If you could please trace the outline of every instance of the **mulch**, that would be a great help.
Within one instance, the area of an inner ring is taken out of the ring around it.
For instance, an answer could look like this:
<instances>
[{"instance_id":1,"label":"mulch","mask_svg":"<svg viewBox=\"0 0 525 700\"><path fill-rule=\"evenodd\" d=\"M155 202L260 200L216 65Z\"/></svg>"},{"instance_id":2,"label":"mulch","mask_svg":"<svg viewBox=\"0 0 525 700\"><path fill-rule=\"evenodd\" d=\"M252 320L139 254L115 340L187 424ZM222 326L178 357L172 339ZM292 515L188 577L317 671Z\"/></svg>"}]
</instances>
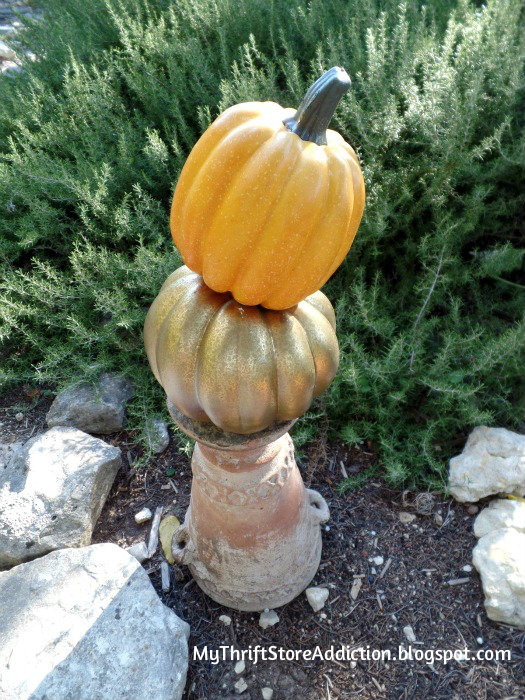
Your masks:
<instances>
[{"instance_id":1,"label":"mulch","mask_svg":"<svg viewBox=\"0 0 525 700\"><path fill-rule=\"evenodd\" d=\"M341 463L348 474L359 474L376 460L368 444L352 450L341 444L330 444L322 437L304 451L300 466L306 482L325 496L332 515L323 532L322 562L312 584L329 587L330 595L322 611L314 613L303 595L278 610L279 623L264 630L258 624L259 614L227 610L204 595L184 568L172 567L170 592L162 593L160 577L161 551L143 564L162 601L191 625L189 673L184 700L260 700L262 686L274 689L273 700L336 700L346 698L401 700L525 700L525 632L489 620L485 614L479 577L471 565L471 553L476 541L472 533L473 509L436 494L421 494L390 489L376 477L357 490L340 495L336 489L342 478ZM124 547L148 537L149 525L136 526L133 515L145 505L153 510L159 504L182 520L189 501L191 474L188 456L177 450L175 438L165 452L140 471L131 466L140 454L132 436L124 432L103 438L122 448L124 461L93 534L93 542L114 542ZM412 626L417 641L411 646L423 652L431 650L510 650L511 661L465 660L431 664L422 660L359 660L355 662L331 660L247 661L243 676L249 688L239 696L233 686L239 679L229 658L216 664L192 658L194 647L217 650L224 645L238 650L271 645L289 650L324 650L347 645L365 650L390 650L393 656L400 645L409 646L404 629ZM16 403L11 395L0 402L0 439L16 430L21 439L43 426L48 398L23 397ZM350 593L357 579L363 583L355 600ZM399 517L402 512L416 516L406 524ZM227 614L233 622L226 627L218 618ZM21 406L25 406L23 420L14 419ZM375 556L384 558L380 565L371 561Z\"/></svg>"}]
</instances>

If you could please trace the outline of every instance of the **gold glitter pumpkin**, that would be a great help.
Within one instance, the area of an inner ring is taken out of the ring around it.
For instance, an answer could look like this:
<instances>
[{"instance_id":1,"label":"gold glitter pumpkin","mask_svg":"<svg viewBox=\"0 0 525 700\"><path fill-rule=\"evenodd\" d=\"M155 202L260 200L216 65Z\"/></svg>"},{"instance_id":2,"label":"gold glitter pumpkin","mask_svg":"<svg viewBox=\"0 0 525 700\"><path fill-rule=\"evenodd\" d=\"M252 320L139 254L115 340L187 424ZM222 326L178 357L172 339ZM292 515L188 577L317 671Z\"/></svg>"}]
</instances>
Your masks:
<instances>
[{"instance_id":1,"label":"gold glitter pumpkin","mask_svg":"<svg viewBox=\"0 0 525 700\"><path fill-rule=\"evenodd\" d=\"M318 395L331 383L338 366L339 352L335 329L335 313L327 297L319 290L295 306L284 311L273 311L257 306L243 306L236 302L229 293L217 293L208 288L200 275L183 266L169 276L147 314L144 330L145 346L152 371L171 401L179 410L192 419L211 423L228 432L247 434L262 430L275 421L291 420L303 414Z\"/></svg>"}]
</instances>

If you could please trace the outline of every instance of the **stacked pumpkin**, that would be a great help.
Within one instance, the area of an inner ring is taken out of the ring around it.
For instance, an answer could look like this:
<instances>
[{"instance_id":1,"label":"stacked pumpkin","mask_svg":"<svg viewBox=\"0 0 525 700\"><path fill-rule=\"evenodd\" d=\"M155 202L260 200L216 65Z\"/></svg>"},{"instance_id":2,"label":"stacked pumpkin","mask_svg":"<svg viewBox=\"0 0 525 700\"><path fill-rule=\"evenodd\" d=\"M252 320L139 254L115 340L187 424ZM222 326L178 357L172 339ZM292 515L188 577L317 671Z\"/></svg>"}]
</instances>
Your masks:
<instances>
[{"instance_id":1,"label":"stacked pumpkin","mask_svg":"<svg viewBox=\"0 0 525 700\"><path fill-rule=\"evenodd\" d=\"M213 423L227 432L246 434L260 431L275 421L289 421L305 413L312 400L330 384L339 365L334 310L320 288L339 266L353 242L364 209L365 189L356 153L337 132L327 129L336 107L351 83L344 69L334 67L311 86L296 112L271 102L250 102L233 106L220 115L197 142L186 161L175 190L170 219L171 233L186 265L167 278L145 321L145 343L151 368L175 407L192 419Z\"/></svg>"}]
</instances>

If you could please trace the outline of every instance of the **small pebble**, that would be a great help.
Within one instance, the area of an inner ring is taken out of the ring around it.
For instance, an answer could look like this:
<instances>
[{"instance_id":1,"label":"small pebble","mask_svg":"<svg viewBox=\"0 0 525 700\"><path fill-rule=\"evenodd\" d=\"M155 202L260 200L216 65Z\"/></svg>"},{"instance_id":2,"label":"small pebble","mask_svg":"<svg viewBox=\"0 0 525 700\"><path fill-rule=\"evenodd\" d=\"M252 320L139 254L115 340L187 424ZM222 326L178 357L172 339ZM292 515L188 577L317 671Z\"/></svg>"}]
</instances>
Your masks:
<instances>
[{"instance_id":1,"label":"small pebble","mask_svg":"<svg viewBox=\"0 0 525 700\"><path fill-rule=\"evenodd\" d=\"M466 565L462 567L462 571L467 572L471 572L472 570L472 566L467 564L468 565Z\"/></svg>"},{"instance_id":2,"label":"small pebble","mask_svg":"<svg viewBox=\"0 0 525 700\"><path fill-rule=\"evenodd\" d=\"M166 561L162 561L160 566L161 568L161 586L163 592L169 592L170 588L170 572L168 563Z\"/></svg>"},{"instance_id":3,"label":"small pebble","mask_svg":"<svg viewBox=\"0 0 525 700\"><path fill-rule=\"evenodd\" d=\"M443 525L443 518L441 514L437 513L435 513L434 516L434 521L437 526L440 527Z\"/></svg>"},{"instance_id":4,"label":"small pebble","mask_svg":"<svg viewBox=\"0 0 525 700\"><path fill-rule=\"evenodd\" d=\"M136 513L134 517L136 523L138 524L142 524L148 521L152 518L152 513L150 509L148 508L143 508L143 509Z\"/></svg>"},{"instance_id":5,"label":"small pebble","mask_svg":"<svg viewBox=\"0 0 525 700\"><path fill-rule=\"evenodd\" d=\"M275 611L267 609L261 613L259 620L259 625L264 629L269 628L267 627L273 626L279 622L279 617Z\"/></svg>"},{"instance_id":6,"label":"small pebble","mask_svg":"<svg viewBox=\"0 0 525 700\"><path fill-rule=\"evenodd\" d=\"M469 505L467 509L468 514L473 515L477 514L479 510L479 507L476 505Z\"/></svg>"},{"instance_id":7,"label":"small pebble","mask_svg":"<svg viewBox=\"0 0 525 700\"><path fill-rule=\"evenodd\" d=\"M412 626L408 625L403 628L403 632L407 640L412 643L416 642L416 636Z\"/></svg>"},{"instance_id":8,"label":"small pebble","mask_svg":"<svg viewBox=\"0 0 525 700\"><path fill-rule=\"evenodd\" d=\"M248 686L244 678L240 678L234 685L234 687L237 693L240 694L247 690Z\"/></svg>"},{"instance_id":9,"label":"small pebble","mask_svg":"<svg viewBox=\"0 0 525 700\"><path fill-rule=\"evenodd\" d=\"M350 662L350 668L355 669L357 665L357 662L353 660L351 661Z\"/></svg>"},{"instance_id":10,"label":"small pebble","mask_svg":"<svg viewBox=\"0 0 525 700\"><path fill-rule=\"evenodd\" d=\"M245 670L245 663L244 659L241 659L235 664L234 669L235 673L239 675L243 673Z\"/></svg>"},{"instance_id":11,"label":"small pebble","mask_svg":"<svg viewBox=\"0 0 525 700\"><path fill-rule=\"evenodd\" d=\"M126 548L126 551L131 555L136 558L139 563L143 563L147 559L149 558L148 548L145 542L138 542Z\"/></svg>"},{"instance_id":12,"label":"small pebble","mask_svg":"<svg viewBox=\"0 0 525 700\"><path fill-rule=\"evenodd\" d=\"M320 618L324 620L324 619L328 618L327 617L326 613L320 613Z\"/></svg>"},{"instance_id":13,"label":"small pebble","mask_svg":"<svg viewBox=\"0 0 525 700\"><path fill-rule=\"evenodd\" d=\"M229 626L231 623L232 621L230 616L224 614L222 615L220 615L218 619L226 626Z\"/></svg>"},{"instance_id":14,"label":"small pebble","mask_svg":"<svg viewBox=\"0 0 525 700\"><path fill-rule=\"evenodd\" d=\"M362 582L361 578L359 578L354 580L350 593L351 598L355 601L356 600L360 590L362 586Z\"/></svg>"},{"instance_id":15,"label":"small pebble","mask_svg":"<svg viewBox=\"0 0 525 700\"><path fill-rule=\"evenodd\" d=\"M308 602L314 611L315 612L319 611L324 607L325 603L328 598L329 594L329 589L322 587L308 587L305 592Z\"/></svg>"},{"instance_id":16,"label":"small pebble","mask_svg":"<svg viewBox=\"0 0 525 700\"><path fill-rule=\"evenodd\" d=\"M268 687L264 687L262 688L261 689L261 693L263 700L272 700L273 694L274 692L272 688Z\"/></svg>"},{"instance_id":17,"label":"small pebble","mask_svg":"<svg viewBox=\"0 0 525 700\"><path fill-rule=\"evenodd\" d=\"M18 412L15 416L16 421L20 422L23 420L24 416L22 412Z\"/></svg>"},{"instance_id":18,"label":"small pebble","mask_svg":"<svg viewBox=\"0 0 525 700\"><path fill-rule=\"evenodd\" d=\"M399 519L401 523L406 524L411 523L416 517L416 515L411 513L405 512L404 511L399 513Z\"/></svg>"},{"instance_id":19,"label":"small pebble","mask_svg":"<svg viewBox=\"0 0 525 700\"><path fill-rule=\"evenodd\" d=\"M382 556L376 556L372 558L373 563L377 566L381 566L383 564L384 560Z\"/></svg>"},{"instance_id":20,"label":"small pebble","mask_svg":"<svg viewBox=\"0 0 525 700\"><path fill-rule=\"evenodd\" d=\"M476 640L478 644L478 645L482 645L484 642L484 641L482 637L478 637Z\"/></svg>"}]
</instances>

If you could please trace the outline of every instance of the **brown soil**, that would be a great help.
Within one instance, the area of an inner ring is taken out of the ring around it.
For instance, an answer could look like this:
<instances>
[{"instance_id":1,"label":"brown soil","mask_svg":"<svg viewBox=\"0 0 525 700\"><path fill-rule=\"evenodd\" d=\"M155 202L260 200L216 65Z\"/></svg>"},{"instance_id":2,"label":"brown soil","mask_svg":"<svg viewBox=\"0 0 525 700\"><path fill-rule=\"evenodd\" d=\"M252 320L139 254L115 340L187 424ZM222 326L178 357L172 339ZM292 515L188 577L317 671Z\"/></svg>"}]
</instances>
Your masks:
<instances>
[{"instance_id":1,"label":"brown soil","mask_svg":"<svg viewBox=\"0 0 525 700\"><path fill-rule=\"evenodd\" d=\"M473 514L466 507L436 494L403 493L391 490L377 479L358 490L339 495L336 489L342 478L341 461L349 474L359 473L375 460L368 447L352 451L341 445L318 443L306 450L302 470L306 480L323 494L330 506L331 518L323 533L322 563L312 585L324 585L331 591L324 609L314 614L304 595L278 610L279 624L264 630L258 624L259 614L236 612L214 603L201 592L186 569L173 568L170 593L160 591L160 552L144 564L162 601L191 625L189 674L184 700L260 700L262 686L274 689L273 700L337 700L345 698L401 700L525 700L525 633L489 620L484 611L480 580L475 570L467 571L475 541L472 531ZM118 475L93 536L93 542L111 541L124 546L148 537L149 525L136 526L133 515L144 506L154 509L159 503L182 519L189 500L190 482L189 457L178 452L174 443L148 467L139 471L131 467L138 454L131 436L124 432L103 438L122 447L125 465ZM476 660L443 662L358 660L354 666L348 661L315 660L247 662L243 676L249 688L239 696L233 685L239 679L229 658L217 664L192 659L194 648L217 650L224 644L238 650L275 645L287 650L327 650L332 646L397 651L400 644L409 647L403 628L410 624L418 641L412 648L425 651L443 649L510 650L511 661ZM23 420L14 418L21 408L8 399L0 405L0 442L16 432L18 440L41 428L48 403L47 397L21 398ZM358 576L363 583L355 602L349 593ZM401 511L416 515L413 521L404 525L399 518ZM225 627L218 616L229 615L233 623ZM369 558L383 556L383 563L376 565ZM456 579L468 580L451 585Z\"/></svg>"}]
</instances>

